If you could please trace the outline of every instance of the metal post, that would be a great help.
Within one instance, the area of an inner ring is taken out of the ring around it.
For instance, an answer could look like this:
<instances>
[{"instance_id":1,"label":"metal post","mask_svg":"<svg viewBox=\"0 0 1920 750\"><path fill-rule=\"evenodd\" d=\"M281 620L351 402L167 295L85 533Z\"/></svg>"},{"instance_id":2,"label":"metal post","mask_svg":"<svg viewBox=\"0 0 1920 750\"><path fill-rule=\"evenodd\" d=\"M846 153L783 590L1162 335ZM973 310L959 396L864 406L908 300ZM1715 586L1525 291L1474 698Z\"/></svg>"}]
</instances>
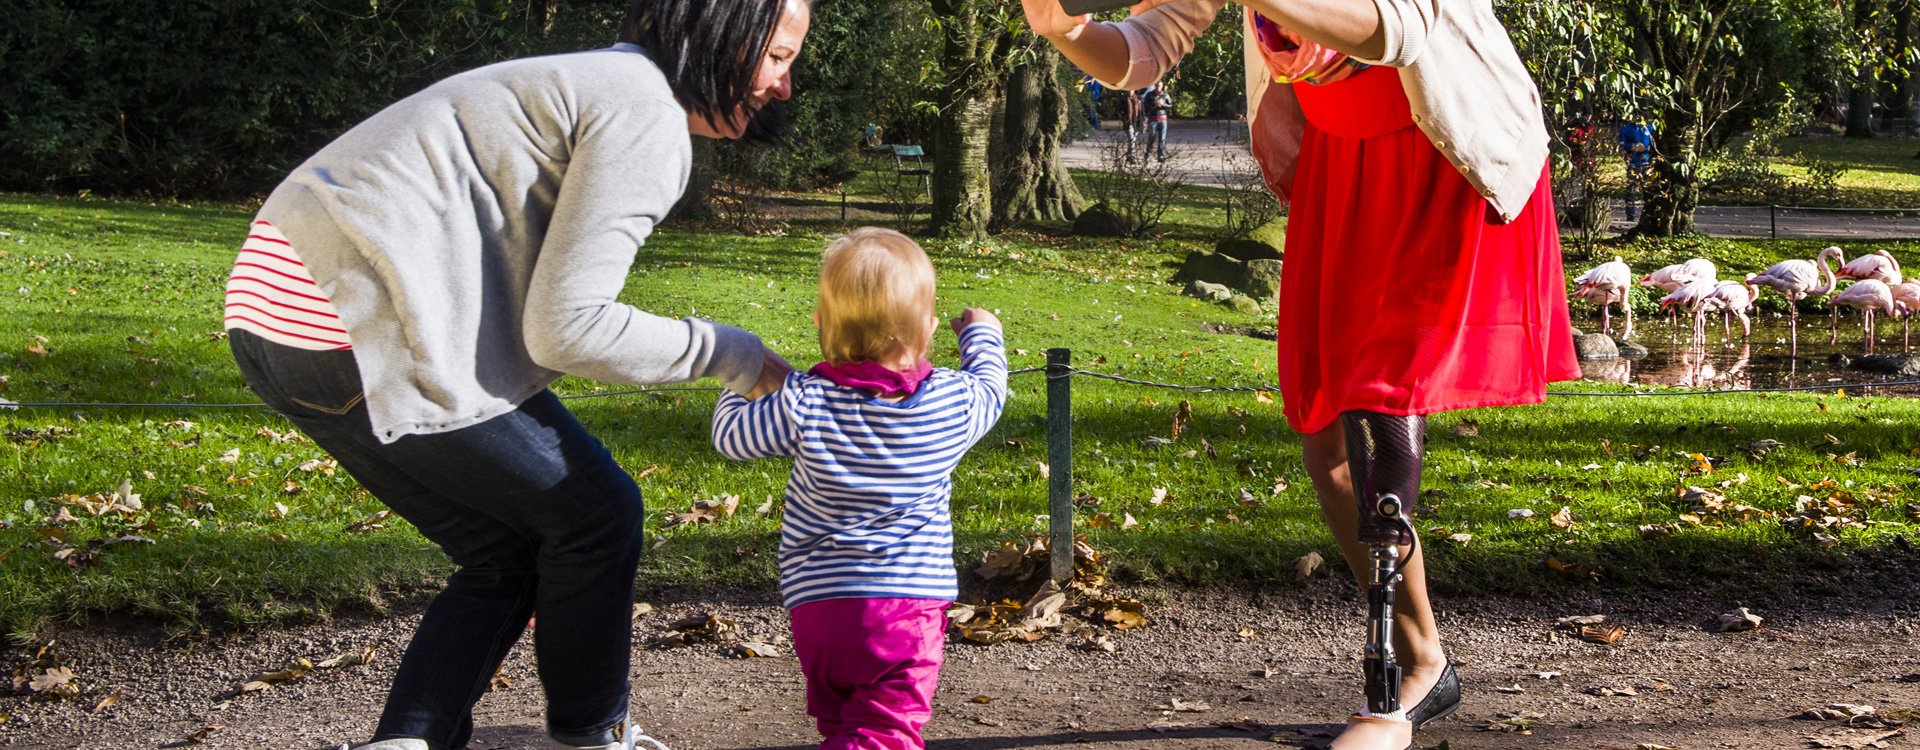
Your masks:
<instances>
[{"instance_id":1,"label":"metal post","mask_svg":"<svg viewBox=\"0 0 1920 750\"><path fill-rule=\"evenodd\" d=\"M1063 586L1070 582L1074 569L1074 550L1072 477L1071 350L1066 348L1052 348L1047 351L1047 434L1049 481L1049 524L1050 576L1053 581Z\"/></svg>"},{"instance_id":2,"label":"metal post","mask_svg":"<svg viewBox=\"0 0 1920 750\"><path fill-rule=\"evenodd\" d=\"M1777 205L1769 204L1770 239L1777 239Z\"/></svg>"}]
</instances>

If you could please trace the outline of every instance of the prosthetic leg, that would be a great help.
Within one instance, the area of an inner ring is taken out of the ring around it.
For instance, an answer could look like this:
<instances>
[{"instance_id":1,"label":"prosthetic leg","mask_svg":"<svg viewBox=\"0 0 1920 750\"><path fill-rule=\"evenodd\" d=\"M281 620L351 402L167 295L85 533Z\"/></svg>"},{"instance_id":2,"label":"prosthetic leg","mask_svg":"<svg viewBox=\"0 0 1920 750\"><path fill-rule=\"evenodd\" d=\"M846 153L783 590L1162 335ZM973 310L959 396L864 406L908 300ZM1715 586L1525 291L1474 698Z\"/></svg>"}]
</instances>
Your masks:
<instances>
[{"instance_id":1,"label":"prosthetic leg","mask_svg":"<svg viewBox=\"0 0 1920 750\"><path fill-rule=\"evenodd\" d=\"M1365 686L1369 714L1398 717L1402 709L1399 694L1401 672L1392 646L1395 587L1401 580L1398 547L1417 543L1410 519L1413 502L1417 497L1426 424L1425 416L1399 416L1367 411L1345 411L1341 416L1347 447L1348 466L1359 508L1358 539L1370 548L1372 571L1368 585L1368 641L1364 658Z\"/></svg>"}]
</instances>

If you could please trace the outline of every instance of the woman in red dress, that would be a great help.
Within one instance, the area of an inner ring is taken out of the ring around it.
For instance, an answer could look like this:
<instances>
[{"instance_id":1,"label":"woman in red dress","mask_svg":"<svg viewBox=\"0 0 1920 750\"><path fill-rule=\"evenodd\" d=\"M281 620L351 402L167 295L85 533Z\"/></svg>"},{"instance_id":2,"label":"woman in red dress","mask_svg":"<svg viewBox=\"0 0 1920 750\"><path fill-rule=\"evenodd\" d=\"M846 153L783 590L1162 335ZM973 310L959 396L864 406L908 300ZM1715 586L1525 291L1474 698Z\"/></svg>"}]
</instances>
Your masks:
<instances>
[{"instance_id":1,"label":"woman in red dress","mask_svg":"<svg viewBox=\"0 0 1920 750\"><path fill-rule=\"evenodd\" d=\"M1391 682L1405 700L1378 701L1370 686L1368 710L1354 716L1335 749L1410 747L1412 731L1459 706L1459 684L1439 639L1414 534L1402 506L1363 515L1359 498L1416 498L1425 414L1461 408L1540 402L1549 381L1577 378L1546 159L1547 136L1536 89L1485 0L1435 0L1245 0L1252 148L1270 187L1290 205L1278 322L1278 371L1287 420L1303 436L1305 461L1329 525L1356 577L1368 582L1375 562L1364 537L1387 549L1397 541L1402 583L1390 608L1394 669L1368 682ZM1085 72L1115 88L1138 87L1164 74L1211 22L1225 0L1141 2L1127 21L1101 24L1063 13L1056 0L1024 0L1029 23Z\"/></svg>"}]
</instances>

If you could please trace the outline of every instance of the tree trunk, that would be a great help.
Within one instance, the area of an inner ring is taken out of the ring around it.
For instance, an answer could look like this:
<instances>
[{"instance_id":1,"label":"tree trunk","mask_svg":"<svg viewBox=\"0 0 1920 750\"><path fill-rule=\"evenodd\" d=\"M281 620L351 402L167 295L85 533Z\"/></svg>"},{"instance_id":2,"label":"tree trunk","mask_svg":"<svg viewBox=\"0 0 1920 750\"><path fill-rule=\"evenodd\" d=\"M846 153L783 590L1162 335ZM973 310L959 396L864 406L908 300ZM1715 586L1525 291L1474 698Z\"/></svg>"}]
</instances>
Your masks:
<instances>
[{"instance_id":1,"label":"tree trunk","mask_svg":"<svg viewBox=\"0 0 1920 750\"><path fill-rule=\"evenodd\" d=\"M1872 112L1877 84L1871 64L1862 64L1855 75L1849 95L1849 110L1844 137L1853 138L1872 138L1874 134L1872 128ZM1870 34L1869 25L1872 21L1873 9L1873 0L1854 0L1854 29L1857 34Z\"/></svg>"},{"instance_id":2,"label":"tree trunk","mask_svg":"<svg viewBox=\"0 0 1920 750\"><path fill-rule=\"evenodd\" d=\"M1888 117L1913 118L1916 80L1915 67L1920 61L1906 55L1905 51L1913 44L1912 34L1915 12L1915 0L1894 0L1892 11L1894 20L1895 42L1894 48L1900 56L1899 62L1892 68L1894 79L1894 99L1887 104Z\"/></svg>"},{"instance_id":3,"label":"tree trunk","mask_svg":"<svg viewBox=\"0 0 1920 750\"><path fill-rule=\"evenodd\" d=\"M1082 199L1060 157L1060 142L1067 127L1069 100L1059 81L1059 54L1042 41L1028 62L1015 69L1009 77L1005 95L997 112L992 132L998 134L990 151L992 166L992 227L995 231L1025 222L1039 220L1066 221L1078 216Z\"/></svg>"},{"instance_id":4,"label":"tree trunk","mask_svg":"<svg viewBox=\"0 0 1920 750\"><path fill-rule=\"evenodd\" d=\"M1640 221L1631 231L1630 236L1645 235L1667 237L1694 232L1693 212L1700 200L1701 188L1698 178L1699 169L1701 104L1683 91L1674 98L1681 106L1664 111L1662 120L1663 128L1656 133L1651 184L1642 187L1644 206Z\"/></svg>"},{"instance_id":5,"label":"tree trunk","mask_svg":"<svg viewBox=\"0 0 1920 750\"><path fill-rule=\"evenodd\" d=\"M941 19L944 40L941 61L945 76L936 98L939 114L935 129L935 151L933 158L931 229L935 235L975 239L986 237L993 207L988 155L992 114L1000 92L1000 77L1005 69L1003 34L986 20L995 10L977 3L937 1L932 6Z\"/></svg>"}]
</instances>

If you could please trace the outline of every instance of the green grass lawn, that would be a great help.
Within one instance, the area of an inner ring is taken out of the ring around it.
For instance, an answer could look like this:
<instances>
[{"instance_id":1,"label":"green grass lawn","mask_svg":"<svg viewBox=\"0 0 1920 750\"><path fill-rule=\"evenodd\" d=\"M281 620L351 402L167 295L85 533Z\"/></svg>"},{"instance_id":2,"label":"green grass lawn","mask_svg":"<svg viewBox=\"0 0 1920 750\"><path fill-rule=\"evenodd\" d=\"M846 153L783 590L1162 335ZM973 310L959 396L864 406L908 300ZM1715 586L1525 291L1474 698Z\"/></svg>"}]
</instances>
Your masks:
<instances>
[{"instance_id":1,"label":"green grass lawn","mask_svg":"<svg viewBox=\"0 0 1920 750\"><path fill-rule=\"evenodd\" d=\"M1781 144L1782 154L1788 156L1806 156L1834 162L1848 170L1839 177L1839 195L1830 204L1844 207L1909 208L1920 207L1920 157L1920 139L1904 137L1885 137L1870 139L1851 139L1836 137L1797 137L1784 140ZM1776 163L1775 170L1795 180L1802 179L1807 171L1801 164Z\"/></svg>"},{"instance_id":2,"label":"green grass lawn","mask_svg":"<svg viewBox=\"0 0 1920 750\"><path fill-rule=\"evenodd\" d=\"M1788 573L1835 569L1915 528L1912 466L1920 465L1920 401L1831 395L1751 396L1550 399L1545 406L1478 410L1435 417L1425 480L1431 492L1420 516L1438 587L1456 593L1520 593L1568 587L1767 587ZM24 642L47 625L102 614L156 618L182 633L324 616L341 608L378 608L433 588L449 563L402 521L375 517L381 506L274 415L259 409L58 407L0 411L0 628ZM245 403L250 401L218 334L223 279L251 212L249 206L196 206L0 195L0 397L17 402ZM1194 394L1076 378L1075 492L1084 496L1078 522L1123 581L1290 582L1295 558L1309 550L1335 555L1278 404L1249 394ZM940 310L992 307L1006 323L1013 368L1040 367L1048 347L1071 347L1081 368L1138 378L1205 385L1263 385L1272 382L1272 342L1203 330L1202 323L1265 330L1269 315L1244 315L1178 295L1169 264L1208 233L1204 219L1184 219L1160 239L1087 242L1041 232L985 243L927 243L940 274ZM773 585L776 517L752 512L783 490L785 462L727 463L706 443L711 391L668 390L570 402L642 484L656 545L643 563L643 585ZM661 232L641 253L623 299L660 315L705 315L755 330L803 367L817 355L808 318L822 231L800 221L779 237L746 237L684 229ZM984 548L1046 528L1044 381L1017 374L1006 416L955 475L955 520L964 566ZM1629 245L1637 263L1701 252L1751 264L1810 253L1803 242ZM737 494L740 513L714 524L666 528L665 518L701 500ZM1178 444L1151 448L1143 439L1166 435L1183 398L1195 415ZM609 393L626 387L567 378L555 386L564 396ZM955 365L950 337L936 342L936 364ZM139 498L138 508L113 496L124 481ZM1797 514L1825 526L1799 529L1781 522ZM1719 496L1686 496L1686 486L1709 488Z\"/></svg>"}]
</instances>

